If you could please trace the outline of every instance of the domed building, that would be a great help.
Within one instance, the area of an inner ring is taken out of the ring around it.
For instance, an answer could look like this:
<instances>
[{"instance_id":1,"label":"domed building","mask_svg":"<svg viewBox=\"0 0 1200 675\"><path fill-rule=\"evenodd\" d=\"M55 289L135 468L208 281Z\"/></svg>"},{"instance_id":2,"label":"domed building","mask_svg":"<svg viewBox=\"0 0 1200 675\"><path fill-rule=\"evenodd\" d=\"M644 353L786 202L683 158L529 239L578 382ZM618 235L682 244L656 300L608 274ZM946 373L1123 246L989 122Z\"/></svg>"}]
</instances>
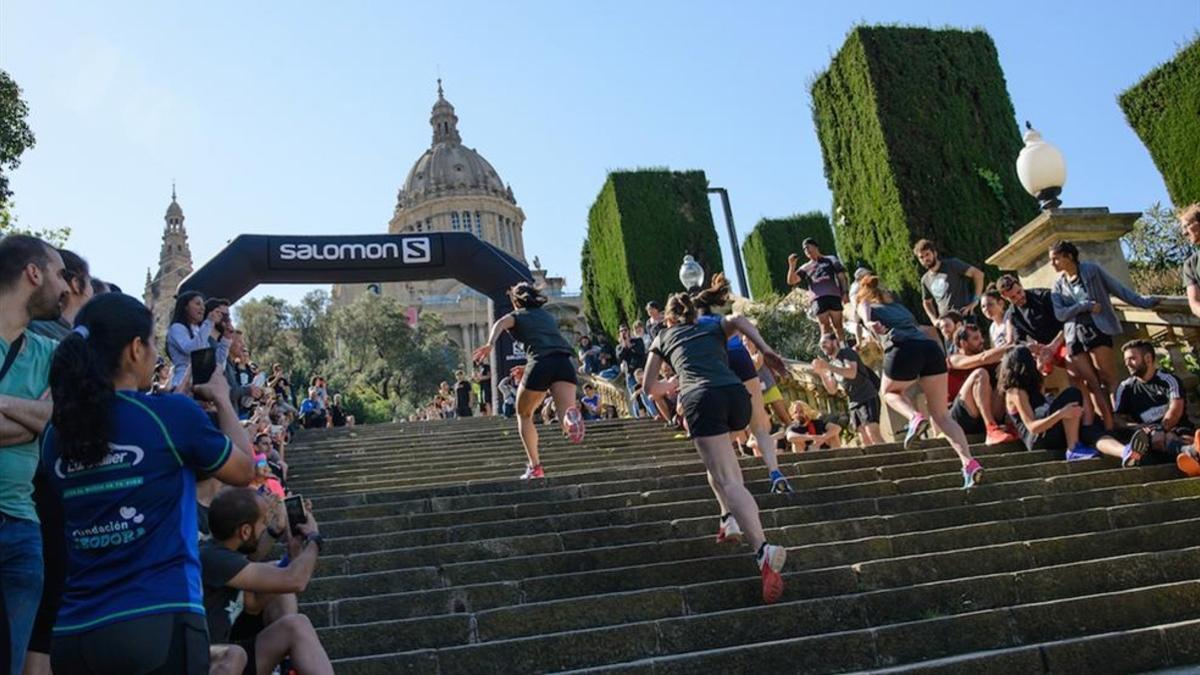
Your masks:
<instances>
[{"instance_id":1,"label":"domed building","mask_svg":"<svg viewBox=\"0 0 1200 675\"><path fill-rule=\"evenodd\" d=\"M179 285L194 269L186 230L184 224L185 216L177 200L174 185L172 185L171 201L164 216L165 225L163 231L158 268L154 276L147 268L143 300L154 316L154 334L159 340L160 349L165 349L163 339L166 333L174 307L176 292Z\"/></svg>"},{"instance_id":2,"label":"domed building","mask_svg":"<svg viewBox=\"0 0 1200 675\"><path fill-rule=\"evenodd\" d=\"M414 163L397 195L396 205L389 223L389 234L404 234L430 232L469 232L526 263L523 229L525 214L517 204L511 186L505 184L494 167L474 149L463 145L454 106L446 100L440 78L437 91L438 97L431 111L432 144ZM490 325L488 298L453 278L434 281L344 285L335 285L332 294L335 307L347 304L363 292L374 292L396 297L403 305L440 314L451 338L463 353L463 363L470 363L470 353L486 340ZM581 296L563 293L564 279L550 276L535 263L533 272L535 279L552 298L548 308L559 317L561 327L569 334L582 331Z\"/></svg>"}]
</instances>

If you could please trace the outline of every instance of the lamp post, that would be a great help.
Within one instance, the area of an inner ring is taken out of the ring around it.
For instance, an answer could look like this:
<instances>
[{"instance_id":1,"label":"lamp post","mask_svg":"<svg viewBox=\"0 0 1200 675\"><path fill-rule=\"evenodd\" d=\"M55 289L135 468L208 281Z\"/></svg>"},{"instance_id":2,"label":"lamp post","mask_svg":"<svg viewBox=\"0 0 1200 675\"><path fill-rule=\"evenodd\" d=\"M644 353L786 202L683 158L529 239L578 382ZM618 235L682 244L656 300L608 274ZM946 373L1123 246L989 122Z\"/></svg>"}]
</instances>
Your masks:
<instances>
[{"instance_id":1,"label":"lamp post","mask_svg":"<svg viewBox=\"0 0 1200 675\"><path fill-rule=\"evenodd\" d=\"M1063 203L1058 199L1066 180L1066 165L1062 154L1057 147L1043 140L1040 133L1027 121L1023 139L1025 144L1016 161L1016 168L1020 182L1027 192L1039 200L1042 210L1057 209Z\"/></svg>"},{"instance_id":2,"label":"lamp post","mask_svg":"<svg viewBox=\"0 0 1200 675\"><path fill-rule=\"evenodd\" d=\"M719 194L721 198L731 246L733 258L737 275L740 293L744 297L749 297L743 264L740 251L727 190L720 187L708 187L707 192Z\"/></svg>"},{"instance_id":3,"label":"lamp post","mask_svg":"<svg viewBox=\"0 0 1200 675\"><path fill-rule=\"evenodd\" d=\"M703 283L705 276L705 272L702 266L690 255L685 255L679 271L679 279L686 290L690 293L694 292L700 288Z\"/></svg>"}]
</instances>

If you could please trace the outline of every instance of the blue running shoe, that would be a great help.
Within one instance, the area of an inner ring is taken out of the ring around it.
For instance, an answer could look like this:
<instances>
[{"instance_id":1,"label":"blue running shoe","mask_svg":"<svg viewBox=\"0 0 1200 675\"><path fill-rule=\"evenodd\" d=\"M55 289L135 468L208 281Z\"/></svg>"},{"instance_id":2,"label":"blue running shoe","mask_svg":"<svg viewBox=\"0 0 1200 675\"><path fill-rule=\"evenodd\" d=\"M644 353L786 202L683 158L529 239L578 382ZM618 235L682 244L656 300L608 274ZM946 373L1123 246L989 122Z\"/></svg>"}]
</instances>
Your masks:
<instances>
[{"instance_id":1,"label":"blue running shoe","mask_svg":"<svg viewBox=\"0 0 1200 675\"><path fill-rule=\"evenodd\" d=\"M1076 443L1076 445L1065 453L1065 458L1067 462L1095 459L1099 457L1100 453L1094 448L1086 446L1081 443Z\"/></svg>"},{"instance_id":2,"label":"blue running shoe","mask_svg":"<svg viewBox=\"0 0 1200 675\"><path fill-rule=\"evenodd\" d=\"M903 443L904 450L909 450L914 442L924 435L929 428L930 424L929 419L920 413L916 413L909 421L908 428Z\"/></svg>"},{"instance_id":3,"label":"blue running shoe","mask_svg":"<svg viewBox=\"0 0 1200 675\"><path fill-rule=\"evenodd\" d=\"M792 488L782 472L778 470L770 472L769 477L772 482L771 489L771 493L784 494L789 494L793 492Z\"/></svg>"}]
</instances>

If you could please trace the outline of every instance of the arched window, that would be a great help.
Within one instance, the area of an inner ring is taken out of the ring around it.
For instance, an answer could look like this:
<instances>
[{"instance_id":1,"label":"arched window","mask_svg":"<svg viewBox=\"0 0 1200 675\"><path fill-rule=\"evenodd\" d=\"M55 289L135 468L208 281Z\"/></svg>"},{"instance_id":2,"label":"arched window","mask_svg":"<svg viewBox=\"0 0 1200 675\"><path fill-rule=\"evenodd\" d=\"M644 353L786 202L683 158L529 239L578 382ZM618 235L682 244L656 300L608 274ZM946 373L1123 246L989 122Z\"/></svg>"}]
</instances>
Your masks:
<instances>
[{"instance_id":1,"label":"arched window","mask_svg":"<svg viewBox=\"0 0 1200 675\"><path fill-rule=\"evenodd\" d=\"M459 216L457 212L451 212L451 230L455 231L459 230L460 226Z\"/></svg>"},{"instance_id":2,"label":"arched window","mask_svg":"<svg viewBox=\"0 0 1200 675\"><path fill-rule=\"evenodd\" d=\"M481 213L477 211L474 215L475 221L475 233L477 237L481 238L483 237L482 226L482 222Z\"/></svg>"}]
</instances>

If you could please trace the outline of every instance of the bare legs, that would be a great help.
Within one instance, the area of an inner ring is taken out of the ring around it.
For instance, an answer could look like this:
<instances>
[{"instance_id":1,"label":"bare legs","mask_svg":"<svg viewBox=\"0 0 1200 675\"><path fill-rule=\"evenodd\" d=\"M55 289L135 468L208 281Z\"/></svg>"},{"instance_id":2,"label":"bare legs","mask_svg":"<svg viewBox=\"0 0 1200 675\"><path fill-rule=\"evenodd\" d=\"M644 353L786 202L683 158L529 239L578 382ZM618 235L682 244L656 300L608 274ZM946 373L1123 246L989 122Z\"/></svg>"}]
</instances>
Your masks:
<instances>
[{"instance_id":1,"label":"bare legs","mask_svg":"<svg viewBox=\"0 0 1200 675\"><path fill-rule=\"evenodd\" d=\"M542 392L526 390L523 384L519 388L517 394L517 417L518 431L529 462L529 466L534 467L540 463L538 450L539 438L536 422L534 421L533 416L544 400L547 392Z\"/></svg>"},{"instance_id":2,"label":"bare legs","mask_svg":"<svg viewBox=\"0 0 1200 675\"><path fill-rule=\"evenodd\" d=\"M828 334L834 334L840 343L845 343L845 338L843 320L843 311L830 310L818 315L817 319L822 332Z\"/></svg>"},{"instance_id":3,"label":"bare legs","mask_svg":"<svg viewBox=\"0 0 1200 675\"><path fill-rule=\"evenodd\" d=\"M1113 413L1110 396L1105 391L1101 377L1088 353L1074 355L1070 357L1071 369L1082 385L1081 390L1090 401L1094 410L1100 413L1105 428L1110 430L1113 426ZM1110 349L1102 347L1095 350L1103 350L1111 353ZM1115 373L1112 386L1115 391Z\"/></svg>"},{"instance_id":4,"label":"bare legs","mask_svg":"<svg viewBox=\"0 0 1200 675\"><path fill-rule=\"evenodd\" d=\"M882 379L882 388L887 404L910 420L918 411L904 395L904 392L915 383L919 385L929 405L929 417L936 429L944 435L959 457L964 467L973 460L963 429L949 416L947 404L947 375L943 373L938 375L923 377L918 380L898 381L893 380L885 374Z\"/></svg>"},{"instance_id":5,"label":"bare legs","mask_svg":"<svg viewBox=\"0 0 1200 675\"><path fill-rule=\"evenodd\" d=\"M776 453L776 444L770 433L770 421L763 402L761 379L755 378L742 382L751 397L751 406L752 414L749 429L755 438L757 446L769 471L778 471L778 464Z\"/></svg>"},{"instance_id":6,"label":"bare legs","mask_svg":"<svg viewBox=\"0 0 1200 675\"><path fill-rule=\"evenodd\" d=\"M988 373L985 369L980 368L972 372L963 385L962 391L967 395L959 394L972 417L981 417L989 429L998 426L993 390Z\"/></svg>"},{"instance_id":7,"label":"bare legs","mask_svg":"<svg viewBox=\"0 0 1200 675\"><path fill-rule=\"evenodd\" d=\"M757 504L743 483L741 469L736 458L729 448L728 436L723 434L692 439L707 470L709 483L721 507L722 513L731 513L741 528L753 550L757 550L765 541Z\"/></svg>"}]
</instances>

